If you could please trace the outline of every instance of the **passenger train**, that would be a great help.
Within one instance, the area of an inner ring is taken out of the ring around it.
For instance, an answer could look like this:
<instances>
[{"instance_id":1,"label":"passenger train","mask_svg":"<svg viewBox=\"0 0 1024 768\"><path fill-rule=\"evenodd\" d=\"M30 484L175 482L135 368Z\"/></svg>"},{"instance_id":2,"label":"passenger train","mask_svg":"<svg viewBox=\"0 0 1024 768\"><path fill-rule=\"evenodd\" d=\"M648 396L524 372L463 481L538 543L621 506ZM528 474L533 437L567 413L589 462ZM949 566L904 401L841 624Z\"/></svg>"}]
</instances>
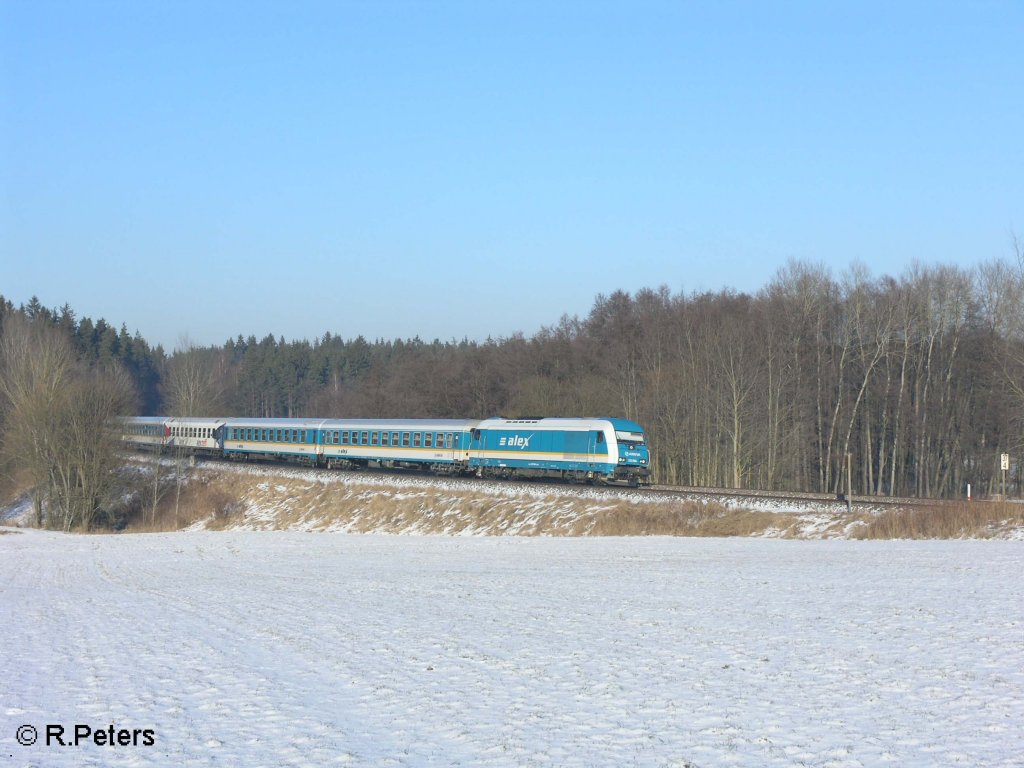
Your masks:
<instances>
[{"instance_id":1,"label":"passenger train","mask_svg":"<svg viewBox=\"0 0 1024 768\"><path fill-rule=\"evenodd\" d=\"M491 418L483 420L435 419L306 419L131 417L121 420L123 443L133 447L182 449L189 454L239 460L288 460L325 468L358 469L370 467L417 469L444 475L473 475L494 478L547 478L578 482L639 486L651 483L650 454L641 425L619 418Z\"/></svg>"}]
</instances>

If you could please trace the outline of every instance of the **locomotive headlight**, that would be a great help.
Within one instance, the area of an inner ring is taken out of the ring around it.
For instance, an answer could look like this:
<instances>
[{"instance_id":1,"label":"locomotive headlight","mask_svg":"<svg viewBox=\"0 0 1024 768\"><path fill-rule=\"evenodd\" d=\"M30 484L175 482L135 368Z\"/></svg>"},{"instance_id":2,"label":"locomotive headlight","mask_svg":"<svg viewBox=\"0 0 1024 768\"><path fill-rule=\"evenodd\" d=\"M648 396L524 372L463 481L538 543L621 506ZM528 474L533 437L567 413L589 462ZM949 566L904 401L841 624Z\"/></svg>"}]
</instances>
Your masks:
<instances>
[{"instance_id":1,"label":"locomotive headlight","mask_svg":"<svg viewBox=\"0 0 1024 768\"><path fill-rule=\"evenodd\" d=\"M623 463L627 460L623 457L619 457L618 461L620 462L618 463Z\"/></svg>"}]
</instances>

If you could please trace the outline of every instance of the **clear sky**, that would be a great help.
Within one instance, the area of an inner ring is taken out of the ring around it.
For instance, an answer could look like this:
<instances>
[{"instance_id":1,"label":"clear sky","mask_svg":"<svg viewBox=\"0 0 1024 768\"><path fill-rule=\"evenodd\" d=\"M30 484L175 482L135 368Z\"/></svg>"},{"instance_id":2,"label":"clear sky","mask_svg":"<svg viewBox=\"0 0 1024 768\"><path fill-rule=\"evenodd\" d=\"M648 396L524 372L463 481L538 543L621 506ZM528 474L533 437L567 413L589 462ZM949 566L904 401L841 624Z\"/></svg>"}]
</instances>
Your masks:
<instances>
[{"instance_id":1,"label":"clear sky","mask_svg":"<svg viewBox=\"0 0 1024 768\"><path fill-rule=\"evenodd\" d=\"M1024 5L1020 2L526 2L189 2L0 1L0 293L18 304L36 294L47 307L69 303L82 315L106 319L172 349L183 333L199 344L218 344L240 333L314 339L327 330L345 337L451 339L534 333L566 313L586 315L598 293L666 285L673 291L761 288L789 258L825 262L839 274L857 260L876 274L897 274L912 261L969 265L1010 255L1012 232L1024 237Z\"/></svg>"}]
</instances>

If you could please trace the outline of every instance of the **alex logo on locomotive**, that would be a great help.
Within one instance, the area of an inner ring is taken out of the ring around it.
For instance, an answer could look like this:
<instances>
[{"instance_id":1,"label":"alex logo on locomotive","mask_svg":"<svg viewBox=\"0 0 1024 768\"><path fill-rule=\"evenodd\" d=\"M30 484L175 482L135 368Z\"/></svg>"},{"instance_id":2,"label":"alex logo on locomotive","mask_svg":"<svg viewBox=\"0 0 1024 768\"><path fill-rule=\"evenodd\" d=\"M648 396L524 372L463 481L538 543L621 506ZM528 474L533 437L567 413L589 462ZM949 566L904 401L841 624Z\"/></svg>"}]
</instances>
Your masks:
<instances>
[{"instance_id":1,"label":"alex logo on locomotive","mask_svg":"<svg viewBox=\"0 0 1024 768\"><path fill-rule=\"evenodd\" d=\"M501 437L499 441L499 446L504 447L511 447L523 449L528 448L533 435L526 437L515 435L516 436L505 437Z\"/></svg>"}]
</instances>

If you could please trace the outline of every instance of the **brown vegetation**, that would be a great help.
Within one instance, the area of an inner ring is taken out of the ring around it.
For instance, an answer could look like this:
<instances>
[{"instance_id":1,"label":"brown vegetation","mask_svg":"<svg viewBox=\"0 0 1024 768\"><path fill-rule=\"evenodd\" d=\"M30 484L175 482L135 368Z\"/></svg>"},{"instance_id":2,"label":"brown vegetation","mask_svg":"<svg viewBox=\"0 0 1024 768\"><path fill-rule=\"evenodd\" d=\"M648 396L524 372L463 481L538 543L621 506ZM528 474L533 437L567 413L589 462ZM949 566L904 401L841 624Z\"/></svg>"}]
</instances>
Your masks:
<instances>
[{"instance_id":1,"label":"brown vegetation","mask_svg":"<svg viewBox=\"0 0 1024 768\"><path fill-rule=\"evenodd\" d=\"M179 518L175 526L173 499L162 500L155 519L140 513L129 520L129 531L171 530L200 523L207 529L216 530L238 527L272 530L292 529L362 533L472 534L535 536L749 536L754 535L799 536L801 521L798 515L729 509L719 504L675 499L642 500L576 493L558 488L519 494L480 489L435 487L427 483L412 486L365 484L339 476L326 479L313 475L309 480L286 476L221 473L199 469L184 483Z\"/></svg>"},{"instance_id":2,"label":"brown vegetation","mask_svg":"<svg viewBox=\"0 0 1024 768\"><path fill-rule=\"evenodd\" d=\"M927 506L887 511L870 520L856 531L855 538L862 539L935 539L988 538L1012 528L1024 528L1024 505L1006 502L977 501L973 502L950 502Z\"/></svg>"}]
</instances>

